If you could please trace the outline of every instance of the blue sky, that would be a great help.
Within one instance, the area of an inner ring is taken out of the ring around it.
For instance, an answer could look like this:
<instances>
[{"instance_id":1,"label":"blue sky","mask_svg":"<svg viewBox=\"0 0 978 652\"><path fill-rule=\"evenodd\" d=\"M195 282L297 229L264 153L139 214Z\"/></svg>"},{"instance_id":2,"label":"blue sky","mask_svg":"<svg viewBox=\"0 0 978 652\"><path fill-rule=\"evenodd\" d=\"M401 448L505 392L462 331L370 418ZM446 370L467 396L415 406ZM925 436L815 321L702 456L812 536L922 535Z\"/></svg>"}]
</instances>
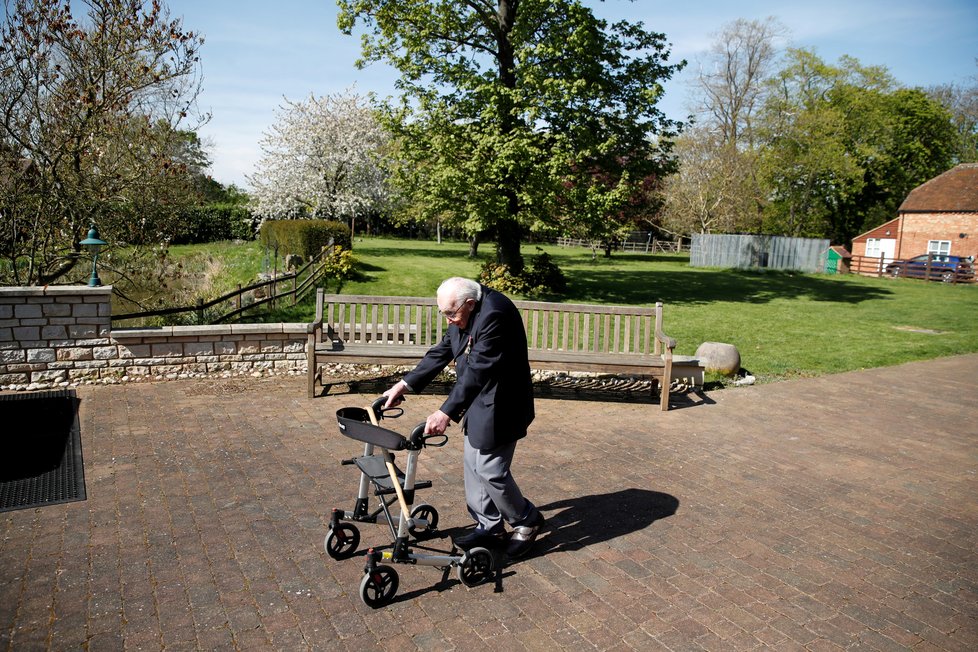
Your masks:
<instances>
[{"instance_id":1,"label":"blue sky","mask_svg":"<svg viewBox=\"0 0 978 652\"><path fill-rule=\"evenodd\" d=\"M333 0L168 0L172 16L183 18L185 28L205 35L202 51L203 91L198 101L202 110L211 112L212 120L199 131L209 144L213 176L220 182L245 188L260 154L258 142L275 121L276 111L286 97L292 100L341 92L353 87L360 95L375 92L382 96L393 93L394 70L378 63L359 71L353 64L359 53L359 39L342 35L336 27ZM971 84L978 73L978 3L973 0L828 0L799 2L764 0L693 0L685 2L650 0L585 0L601 18L642 21L649 30L664 33L672 46L672 61L688 60L687 70L668 84L661 106L669 118L683 119L687 112L691 78L717 32L730 20L776 17L789 29L790 46L813 49L823 60L834 64L841 55L851 55L865 65L884 65L899 82L908 86L927 86L945 83Z\"/></svg>"}]
</instances>

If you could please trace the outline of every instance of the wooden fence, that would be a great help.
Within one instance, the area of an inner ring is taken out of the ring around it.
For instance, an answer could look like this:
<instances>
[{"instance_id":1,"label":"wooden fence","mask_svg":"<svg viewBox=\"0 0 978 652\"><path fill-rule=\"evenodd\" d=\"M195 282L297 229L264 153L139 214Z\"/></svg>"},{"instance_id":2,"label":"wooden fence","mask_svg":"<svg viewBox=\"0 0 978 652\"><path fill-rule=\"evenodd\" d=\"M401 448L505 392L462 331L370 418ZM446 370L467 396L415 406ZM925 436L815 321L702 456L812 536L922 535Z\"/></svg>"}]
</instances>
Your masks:
<instances>
[{"instance_id":1,"label":"wooden fence","mask_svg":"<svg viewBox=\"0 0 978 652\"><path fill-rule=\"evenodd\" d=\"M675 241L651 240L643 242L630 241L617 243L613 246L613 250L634 253L668 253L689 252L689 246ZM604 250L604 244L599 241L573 238L557 237L557 246L573 246Z\"/></svg>"},{"instance_id":2,"label":"wooden fence","mask_svg":"<svg viewBox=\"0 0 978 652\"><path fill-rule=\"evenodd\" d=\"M849 271L854 274L879 277L886 276L915 278L952 283L972 283L976 281L972 262L963 262L955 264L949 263L942 264L936 260L937 256L931 255L925 264L909 266L892 258L854 255L849 262Z\"/></svg>"},{"instance_id":3,"label":"wooden fence","mask_svg":"<svg viewBox=\"0 0 978 652\"><path fill-rule=\"evenodd\" d=\"M264 281L260 281L243 287L239 284L237 289L209 301L198 299L195 305L112 315L112 323L118 324L128 320L144 319L149 317L193 313L196 324L219 324L227 322L249 310L268 304L272 307L280 300L288 299L294 305L316 286L326 273L326 264L325 257L332 248L328 247L322 252L296 271L283 274ZM207 311L223 304L227 304L226 311L210 319L206 319Z\"/></svg>"}]
</instances>

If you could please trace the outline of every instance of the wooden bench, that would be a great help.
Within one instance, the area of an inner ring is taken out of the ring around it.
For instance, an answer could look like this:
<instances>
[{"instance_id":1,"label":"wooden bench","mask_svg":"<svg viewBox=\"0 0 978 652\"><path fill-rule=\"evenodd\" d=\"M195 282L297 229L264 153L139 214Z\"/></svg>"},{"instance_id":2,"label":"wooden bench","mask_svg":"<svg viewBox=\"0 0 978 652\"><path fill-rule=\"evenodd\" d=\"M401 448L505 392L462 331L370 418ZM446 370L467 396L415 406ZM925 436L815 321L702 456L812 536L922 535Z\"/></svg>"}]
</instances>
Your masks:
<instances>
[{"instance_id":1,"label":"wooden bench","mask_svg":"<svg viewBox=\"0 0 978 652\"><path fill-rule=\"evenodd\" d=\"M645 376L652 378L652 393L660 386L660 408L667 411L671 380L681 377L694 385L702 385L702 369L695 359L674 355L676 341L662 331L662 303L647 307L553 303L530 301L513 301L522 314L527 333L530 366L535 370L580 371ZM432 346L441 340L447 325L439 312L435 298L341 295L327 294L321 288L317 291L315 320L307 327L308 397L315 397L317 382L327 386L323 364L342 363L388 365L412 365L417 363Z\"/></svg>"}]
</instances>

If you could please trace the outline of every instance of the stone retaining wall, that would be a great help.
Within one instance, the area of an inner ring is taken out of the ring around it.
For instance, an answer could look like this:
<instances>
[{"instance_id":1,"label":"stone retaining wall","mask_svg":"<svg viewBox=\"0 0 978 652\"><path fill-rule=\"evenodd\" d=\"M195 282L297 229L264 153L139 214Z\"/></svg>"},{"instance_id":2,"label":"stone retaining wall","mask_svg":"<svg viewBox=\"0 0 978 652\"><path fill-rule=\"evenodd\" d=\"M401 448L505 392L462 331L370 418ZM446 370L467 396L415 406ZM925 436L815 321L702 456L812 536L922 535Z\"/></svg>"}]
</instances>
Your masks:
<instances>
[{"instance_id":1,"label":"stone retaining wall","mask_svg":"<svg viewBox=\"0 0 978 652\"><path fill-rule=\"evenodd\" d=\"M51 287L0 287L0 390L46 389L83 382L102 381L109 382L145 378L174 378L208 374L305 373L306 323L244 324L201 326L170 326L157 328L111 329L111 287L55 286Z\"/></svg>"}]
</instances>

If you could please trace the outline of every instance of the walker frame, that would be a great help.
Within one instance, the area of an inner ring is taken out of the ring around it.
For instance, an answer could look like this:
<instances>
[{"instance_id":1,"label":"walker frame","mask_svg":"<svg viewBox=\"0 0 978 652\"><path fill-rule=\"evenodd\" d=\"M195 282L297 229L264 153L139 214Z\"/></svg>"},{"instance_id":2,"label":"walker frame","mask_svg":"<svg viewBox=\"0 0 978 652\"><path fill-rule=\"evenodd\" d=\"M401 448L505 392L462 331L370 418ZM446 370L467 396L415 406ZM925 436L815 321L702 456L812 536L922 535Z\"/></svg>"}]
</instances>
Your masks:
<instances>
[{"instance_id":1,"label":"walker frame","mask_svg":"<svg viewBox=\"0 0 978 652\"><path fill-rule=\"evenodd\" d=\"M383 408L387 397L379 397L367 408L342 408L337 411L337 423L342 434L364 443L363 456L341 461L344 465L355 464L361 472L357 496L353 511L333 508L324 545L327 554L338 561L355 555L360 542L360 531L354 523L378 523L382 513L394 540L388 545L369 548L365 554L366 562L360 588L360 599L370 608L379 608L393 601L399 585L398 572L390 564L405 564L440 567L446 571L454 567L458 579L464 586L473 587L488 582L494 575L496 564L492 552L480 546L461 552L453 543L450 551L440 551L410 542L409 538L429 535L437 529L438 513L434 507L424 503L413 505L416 490L431 487L431 482L416 482L418 456L423 448L445 446L447 435L424 434L425 424L416 425L409 439L379 425L380 419L401 417L402 408ZM403 472L395 466L393 451L406 450L406 466ZM372 485L379 506L370 512L369 492ZM390 509L396 502L400 512L395 516Z\"/></svg>"}]
</instances>

